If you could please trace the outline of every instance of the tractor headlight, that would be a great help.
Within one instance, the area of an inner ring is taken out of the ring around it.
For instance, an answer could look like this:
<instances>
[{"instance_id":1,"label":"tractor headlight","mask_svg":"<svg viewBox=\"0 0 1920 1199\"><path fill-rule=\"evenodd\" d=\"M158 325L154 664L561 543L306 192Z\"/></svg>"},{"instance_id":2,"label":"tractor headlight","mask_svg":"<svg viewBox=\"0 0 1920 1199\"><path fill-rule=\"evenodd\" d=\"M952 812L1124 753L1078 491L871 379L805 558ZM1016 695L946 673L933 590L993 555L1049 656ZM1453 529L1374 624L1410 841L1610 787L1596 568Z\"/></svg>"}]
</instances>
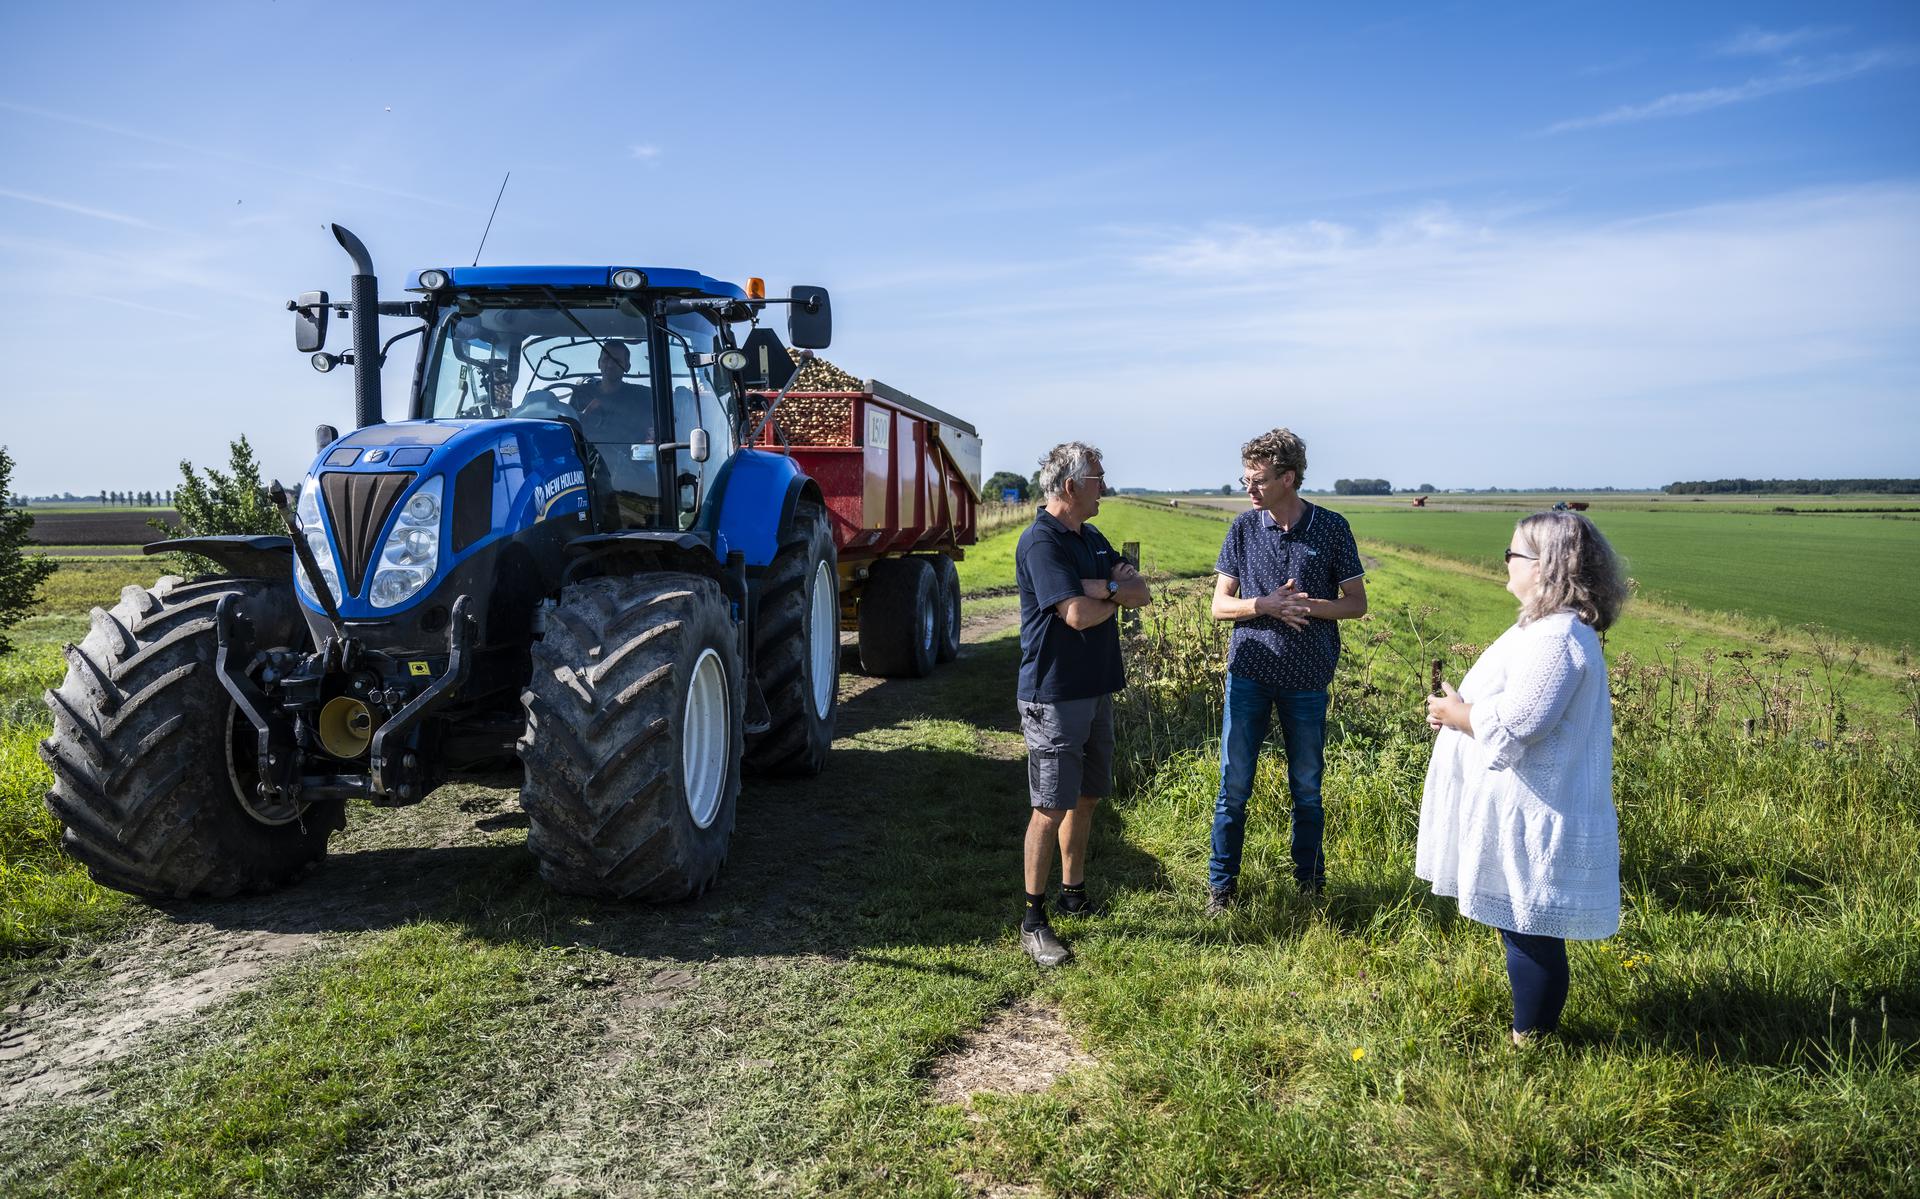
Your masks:
<instances>
[{"instance_id":1,"label":"tractor headlight","mask_svg":"<svg viewBox=\"0 0 1920 1199\"><path fill-rule=\"evenodd\" d=\"M309 476L302 485L296 511L302 534L318 565L322 579L336 605L341 601L342 591L333 549L328 540L319 500L319 484L316 476ZM319 598L314 592L304 569L296 566L295 576L301 591L318 602Z\"/></svg>"},{"instance_id":2,"label":"tractor headlight","mask_svg":"<svg viewBox=\"0 0 1920 1199\"><path fill-rule=\"evenodd\" d=\"M645 285L646 277L642 272L629 268L616 271L612 274L611 281L614 287L623 290L635 290Z\"/></svg>"},{"instance_id":3,"label":"tractor headlight","mask_svg":"<svg viewBox=\"0 0 1920 1199\"><path fill-rule=\"evenodd\" d=\"M421 486L403 507L383 546L368 595L371 604L378 609L392 607L410 599L430 582L438 568L444 476L436 475Z\"/></svg>"},{"instance_id":4,"label":"tractor headlight","mask_svg":"<svg viewBox=\"0 0 1920 1199\"><path fill-rule=\"evenodd\" d=\"M420 272L418 276L418 284L421 289L431 291L436 291L447 286L448 278L446 272L438 269L428 269Z\"/></svg>"}]
</instances>

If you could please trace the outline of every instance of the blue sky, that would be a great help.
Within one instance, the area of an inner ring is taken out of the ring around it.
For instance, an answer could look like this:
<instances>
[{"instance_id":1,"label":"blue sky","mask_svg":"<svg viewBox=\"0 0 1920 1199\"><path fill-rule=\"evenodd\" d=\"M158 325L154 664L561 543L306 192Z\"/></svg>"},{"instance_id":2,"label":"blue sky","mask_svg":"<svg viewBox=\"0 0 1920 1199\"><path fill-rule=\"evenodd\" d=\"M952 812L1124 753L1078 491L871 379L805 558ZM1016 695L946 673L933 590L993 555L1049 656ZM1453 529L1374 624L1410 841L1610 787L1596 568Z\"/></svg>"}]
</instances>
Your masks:
<instances>
[{"instance_id":1,"label":"blue sky","mask_svg":"<svg viewBox=\"0 0 1920 1199\"><path fill-rule=\"evenodd\" d=\"M637 262L833 289L836 362L976 421L989 468L1027 472L1049 444L1074 437L1101 445L1120 485L1217 485L1237 475L1239 443L1283 423L1310 443L1309 487L1353 475L1443 486L1656 485L1681 477L1920 475L1920 4L1042 5L909 6L76 4L0 7L0 360L9 364L0 420L20 491L162 488L245 432L271 472L289 480L307 467L315 423L351 424L351 380L315 374L293 350L284 300L311 287L345 294L348 262L322 228L337 220L363 236L388 287L413 268L470 261L503 172L513 171L485 262ZM388 416L403 415L404 369L389 368Z\"/></svg>"}]
</instances>

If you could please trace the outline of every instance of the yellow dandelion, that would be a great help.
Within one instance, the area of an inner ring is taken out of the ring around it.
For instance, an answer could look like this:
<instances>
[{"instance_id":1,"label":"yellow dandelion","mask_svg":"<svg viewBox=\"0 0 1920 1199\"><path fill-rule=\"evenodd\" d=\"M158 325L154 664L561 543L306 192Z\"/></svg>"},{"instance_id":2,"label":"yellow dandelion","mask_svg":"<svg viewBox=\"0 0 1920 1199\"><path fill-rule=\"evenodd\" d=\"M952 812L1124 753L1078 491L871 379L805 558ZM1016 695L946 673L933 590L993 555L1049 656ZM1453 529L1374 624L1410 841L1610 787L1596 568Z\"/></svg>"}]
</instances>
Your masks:
<instances>
[{"instance_id":1,"label":"yellow dandelion","mask_svg":"<svg viewBox=\"0 0 1920 1199\"><path fill-rule=\"evenodd\" d=\"M1351 1061L1358 1062L1364 1059L1366 1052L1364 1048L1356 1047L1351 1051Z\"/></svg>"}]
</instances>

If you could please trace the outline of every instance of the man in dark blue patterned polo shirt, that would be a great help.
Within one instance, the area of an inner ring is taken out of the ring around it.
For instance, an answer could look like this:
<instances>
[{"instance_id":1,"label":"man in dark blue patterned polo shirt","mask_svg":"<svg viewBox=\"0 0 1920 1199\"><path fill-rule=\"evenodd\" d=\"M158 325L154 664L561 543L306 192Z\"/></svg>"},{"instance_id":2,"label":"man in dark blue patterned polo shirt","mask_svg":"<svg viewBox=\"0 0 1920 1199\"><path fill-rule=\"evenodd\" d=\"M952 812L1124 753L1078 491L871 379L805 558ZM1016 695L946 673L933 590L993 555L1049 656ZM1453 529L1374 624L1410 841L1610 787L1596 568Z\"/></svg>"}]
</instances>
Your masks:
<instances>
[{"instance_id":1,"label":"man in dark blue patterned polo shirt","mask_svg":"<svg viewBox=\"0 0 1920 1199\"><path fill-rule=\"evenodd\" d=\"M1083 871L1095 806L1111 792L1114 737L1111 695L1125 684L1116 615L1119 609L1149 603L1148 584L1090 522L1106 489L1100 452L1081 442L1058 445L1042 460L1038 481L1046 502L1017 543L1015 558L1021 617L1021 658L1017 698L1028 753L1031 814L1025 837L1023 863L1025 905L1021 928L1022 949L1040 966L1058 966L1072 955L1050 927L1044 897L1057 846L1062 868L1061 910L1073 914L1090 910Z\"/></svg>"},{"instance_id":2,"label":"man in dark blue patterned polo shirt","mask_svg":"<svg viewBox=\"0 0 1920 1199\"><path fill-rule=\"evenodd\" d=\"M1208 913L1218 915L1231 907L1240 867L1247 807L1260 751L1274 713L1279 714L1292 806L1291 849L1295 879L1303 894L1319 894L1325 883L1321 782L1329 690L1340 650L1336 621L1364 616L1367 606L1361 561L1348 524L1339 514L1304 501L1297 493L1306 467L1305 443L1288 429L1279 427L1243 445L1244 484L1254 507L1232 522L1216 564L1218 575L1211 616L1235 623L1230 645L1221 755L1221 779L1212 831Z\"/></svg>"}]
</instances>

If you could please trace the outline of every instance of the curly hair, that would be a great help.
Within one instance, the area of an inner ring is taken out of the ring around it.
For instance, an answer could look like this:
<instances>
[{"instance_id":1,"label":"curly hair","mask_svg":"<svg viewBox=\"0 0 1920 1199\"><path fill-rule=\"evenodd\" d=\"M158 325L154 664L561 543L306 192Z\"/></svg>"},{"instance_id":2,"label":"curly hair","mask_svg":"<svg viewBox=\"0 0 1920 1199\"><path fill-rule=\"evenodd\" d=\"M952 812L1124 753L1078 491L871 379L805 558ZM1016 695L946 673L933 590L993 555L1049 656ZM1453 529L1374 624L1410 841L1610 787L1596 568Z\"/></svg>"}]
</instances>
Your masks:
<instances>
[{"instance_id":1,"label":"curly hair","mask_svg":"<svg viewBox=\"0 0 1920 1199\"><path fill-rule=\"evenodd\" d=\"M1600 632L1613 625L1631 592L1621 560L1601 533L1587 517L1572 511L1546 511L1523 518L1516 527L1521 542L1536 554L1537 586L1531 599L1524 604L1520 619L1522 625L1559 611L1570 611Z\"/></svg>"},{"instance_id":2,"label":"curly hair","mask_svg":"<svg viewBox=\"0 0 1920 1199\"><path fill-rule=\"evenodd\" d=\"M1039 461L1038 486L1044 497L1051 499L1063 495L1067 480L1082 477L1102 455L1097 448L1078 442L1067 442L1054 447Z\"/></svg>"},{"instance_id":3,"label":"curly hair","mask_svg":"<svg viewBox=\"0 0 1920 1199\"><path fill-rule=\"evenodd\" d=\"M1280 426L1250 440L1242 446L1241 455L1244 464L1267 464L1276 476L1289 469L1295 473L1294 486L1297 490L1303 483L1307 463L1305 442L1289 429Z\"/></svg>"}]
</instances>

